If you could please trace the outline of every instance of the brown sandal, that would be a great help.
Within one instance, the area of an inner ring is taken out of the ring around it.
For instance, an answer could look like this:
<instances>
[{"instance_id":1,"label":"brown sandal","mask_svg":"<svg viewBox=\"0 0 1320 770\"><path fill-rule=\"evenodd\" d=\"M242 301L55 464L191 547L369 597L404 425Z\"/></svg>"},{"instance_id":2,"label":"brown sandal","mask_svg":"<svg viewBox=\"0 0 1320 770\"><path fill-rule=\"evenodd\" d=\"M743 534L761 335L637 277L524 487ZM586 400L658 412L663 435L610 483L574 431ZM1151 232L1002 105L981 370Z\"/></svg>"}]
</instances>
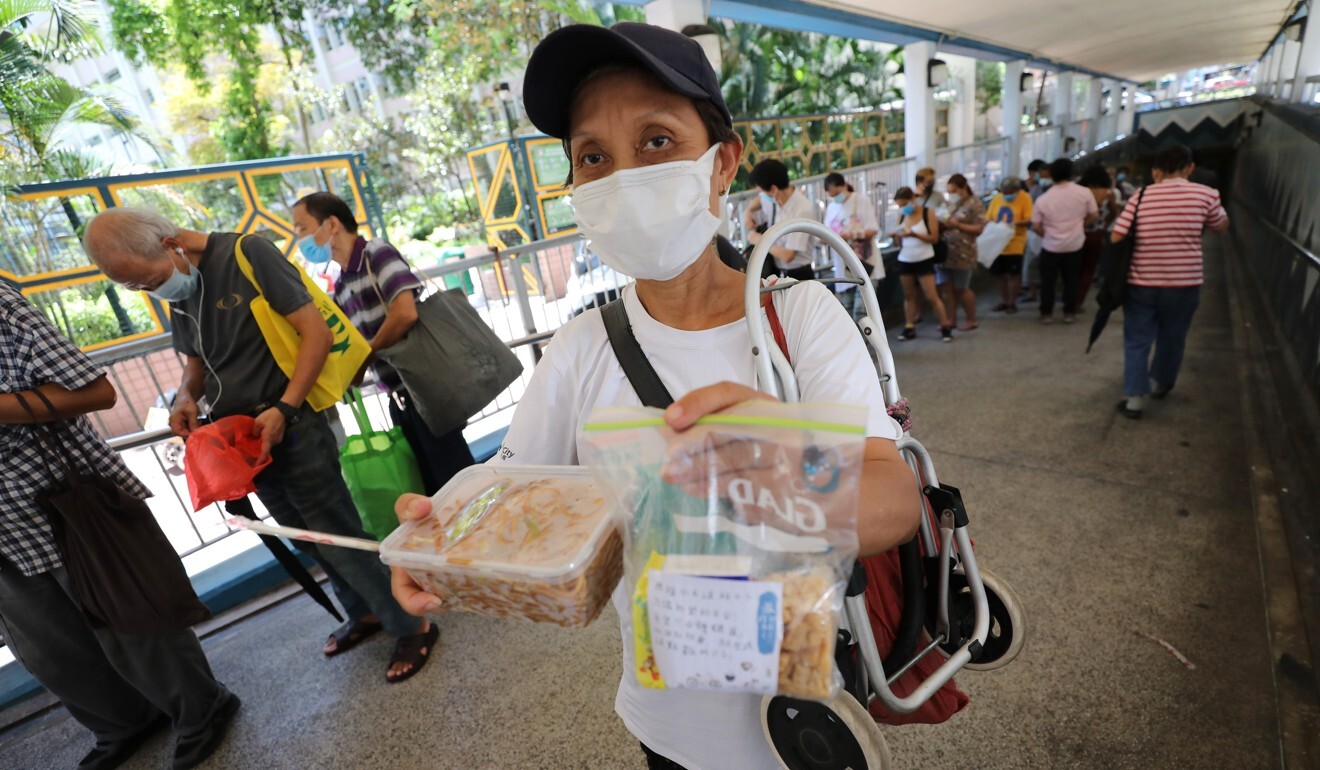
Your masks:
<instances>
[{"instance_id":1,"label":"brown sandal","mask_svg":"<svg viewBox=\"0 0 1320 770\"><path fill-rule=\"evenodd\" d=\"M389 667L392 668L397 663L409 663L412 667L408 671L392 679L387 668L386 681L391 684L399 683L412 677L422 669L433 651L439 634L438 627L433 621L427 631L399 638L390 659Z\"/></svg>"},{"instance_id":2,"label":"brown sandal","mask_svg":"<svg viewBox=\"0 0 1320 770\"><path fill-rule=\"evenodd\" d=\"M382 630L383 626L380 622L366 622L359 619L353 619L343 624L333 632L327 640L331 639L335 641L336 647L333 652L324 653L326 657L332 657L348 651L369 637Z\"/></svg>"}]
</instances>

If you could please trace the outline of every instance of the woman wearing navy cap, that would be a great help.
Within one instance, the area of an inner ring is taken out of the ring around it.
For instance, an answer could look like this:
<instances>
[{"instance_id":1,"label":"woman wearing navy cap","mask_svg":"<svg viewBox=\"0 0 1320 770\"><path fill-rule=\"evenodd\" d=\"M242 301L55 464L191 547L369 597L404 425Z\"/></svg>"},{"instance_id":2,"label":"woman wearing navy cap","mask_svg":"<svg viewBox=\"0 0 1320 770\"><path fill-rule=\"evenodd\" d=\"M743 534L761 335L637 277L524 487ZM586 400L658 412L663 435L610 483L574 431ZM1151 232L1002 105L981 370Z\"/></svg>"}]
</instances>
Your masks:
<instances>
[{"instance_id":1,"label":"woman wearing navy cap","mask_svg":"<svg viewBox=\"0 0 1320 770\"><path fill-rule=\"evenodd\" d=\"M533 51L524 82L526 110L534 125L561 140L570 159L575 218L591 249L611 268L638 280L624 290L622 302L636 339L669 392L681 397L664 413L670 427L684 431L703 416L764 395L753 389L755 374L743 304L744 274L721 264L714 244L722 202L736 173L743 148L701 45L678 33L645 24L622 23L608 29L577 24L552 33ZM826 286L808 282L773 296L804 401L867 404L870 408L858 527L862 555L882 553L913 537L921 506L913 476L895 448L902 431L887 413L875 371L856 327ZM627 589L615 591L624 642L624 672L615 706L626 727L642 742L650 768L702 770L763 770L779 766L760 725L760 696L678 689L665 691L643 689L632 675L632 631ZM593 308L558 330L517 408L498 461L522 464L578 465L582 427L593 407L642 404L609 345L601 311ZM439 599L420 590L403 571L395 570L395 597L416 614L441 611ZM429 514L429 499L408 495L396 507L404 520Z\"/></svg>"}]
</instances>

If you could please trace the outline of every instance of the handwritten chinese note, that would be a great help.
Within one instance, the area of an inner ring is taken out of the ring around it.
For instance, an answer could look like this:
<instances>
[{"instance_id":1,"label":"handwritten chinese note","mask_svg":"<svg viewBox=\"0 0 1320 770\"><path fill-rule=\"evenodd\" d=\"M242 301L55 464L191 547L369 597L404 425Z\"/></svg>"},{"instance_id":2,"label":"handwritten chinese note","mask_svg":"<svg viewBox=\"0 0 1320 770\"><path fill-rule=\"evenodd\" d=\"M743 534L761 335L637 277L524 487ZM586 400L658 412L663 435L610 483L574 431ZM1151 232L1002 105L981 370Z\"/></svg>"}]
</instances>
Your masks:
<instances>
[{"instance_id":1,"label":"handwritten chinese note","mask_svg":"<svg viewBox=\"0 0 1320 770\"><path fill-rule=\"evenodd\" d=\"M659 571L651 573L648 594L648 611L656 665L669 687L768 694L774 694L778 685L780 647L782 642L782 583L707 578Z\"/></svg>"}]
</instances>

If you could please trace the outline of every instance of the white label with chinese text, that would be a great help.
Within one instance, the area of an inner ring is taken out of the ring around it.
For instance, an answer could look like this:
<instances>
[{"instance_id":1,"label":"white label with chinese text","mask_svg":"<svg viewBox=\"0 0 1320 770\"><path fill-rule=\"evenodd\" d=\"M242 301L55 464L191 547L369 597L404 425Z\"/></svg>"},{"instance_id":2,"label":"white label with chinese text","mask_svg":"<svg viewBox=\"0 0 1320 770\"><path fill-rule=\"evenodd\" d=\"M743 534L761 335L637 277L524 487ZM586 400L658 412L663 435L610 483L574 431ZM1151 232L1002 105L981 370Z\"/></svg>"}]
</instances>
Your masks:
<instances>
[{"instance_id":1,"label":"white label with chinese text","mask_svg":"<svg viewBox=\"0 0 1320 770\"><path fill-rule=\"evenodd\" d=\"M662 571L651 573L648 592L650 631L657 666L668 687L768 694L775 694L778 685L779 657L782 640L782 583L701 577Z\"/></svg>"}]
</instances>

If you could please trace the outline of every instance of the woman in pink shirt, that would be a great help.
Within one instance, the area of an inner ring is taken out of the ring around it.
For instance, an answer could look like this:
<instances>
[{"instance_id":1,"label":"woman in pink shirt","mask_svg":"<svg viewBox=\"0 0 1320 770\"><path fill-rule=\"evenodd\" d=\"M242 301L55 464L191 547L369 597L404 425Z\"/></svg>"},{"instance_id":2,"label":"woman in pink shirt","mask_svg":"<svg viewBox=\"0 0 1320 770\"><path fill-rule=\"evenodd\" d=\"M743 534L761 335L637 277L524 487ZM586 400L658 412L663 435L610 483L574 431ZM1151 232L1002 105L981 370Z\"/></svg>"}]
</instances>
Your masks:
<instances>
[{"instance_id":1,"label":"woman in pink shirt","mask_svg":"<svg viewBox=\"0 0 1320 770\"><path fill-rule=\"evenodd\" d=\"M1042 236L1043 246L1040 258L1041 285L1040 304L1041 323L1052 324L1057 281L1061 272L1063 281L1063 323L1072 323L1075 319L1078 285L1082 266L1086 227L1099 217L1096 200L1089 190L1072 182L1073 162L1066 158L1059 158L1049 165L1053 185L1035 202L1032 221L1035 232Z\"/></svg>"}]
</instances>

